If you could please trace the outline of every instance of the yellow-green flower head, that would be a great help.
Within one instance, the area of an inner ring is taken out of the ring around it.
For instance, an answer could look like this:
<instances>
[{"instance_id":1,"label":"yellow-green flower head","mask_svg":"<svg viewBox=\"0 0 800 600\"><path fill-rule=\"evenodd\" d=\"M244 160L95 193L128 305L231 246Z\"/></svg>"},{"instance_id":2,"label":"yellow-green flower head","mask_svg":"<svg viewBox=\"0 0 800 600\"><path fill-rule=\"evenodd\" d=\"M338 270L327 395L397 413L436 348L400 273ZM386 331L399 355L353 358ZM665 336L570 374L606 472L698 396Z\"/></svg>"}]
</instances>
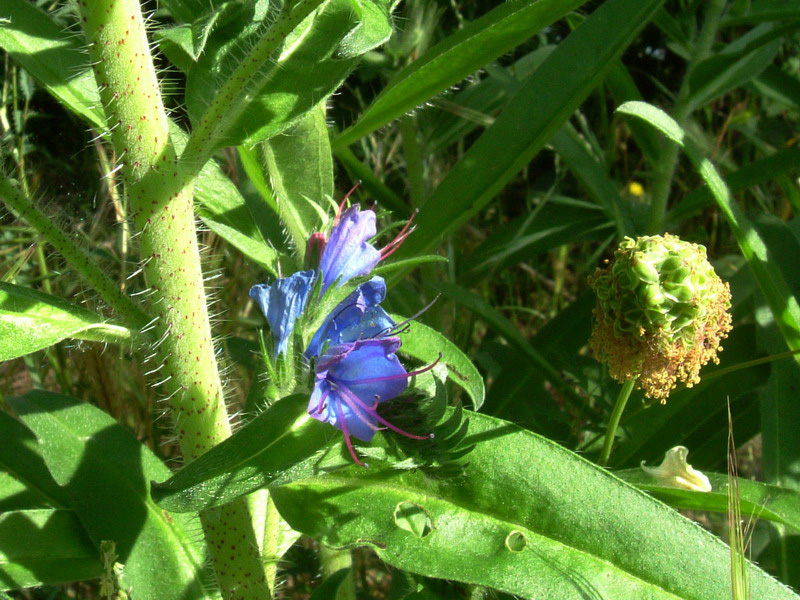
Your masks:
<instances>
[{"instance_id":1,"label":"yellow-green flower head","mask_svg":"<svg viewBox=\"0 0 800 600\"><path fill-rule=\"evenodd\" d=\"M590 344L598 359L608 364L611 375L621 382L635 377L646 395L664 402L680 380L690 387L699 381L699 369L710 360L718 362L717 353L722 350L720 343L731 329L731 318L727 311L730 306L730 288L716 274L707 259L706 250L703 246L682 241L678 237L666 234L662 236L644 236L635 240L626 237L615 252L614 259L594 274L590 281L598 300L595 310L595 324Z\"/></svg>"}]
</instances>

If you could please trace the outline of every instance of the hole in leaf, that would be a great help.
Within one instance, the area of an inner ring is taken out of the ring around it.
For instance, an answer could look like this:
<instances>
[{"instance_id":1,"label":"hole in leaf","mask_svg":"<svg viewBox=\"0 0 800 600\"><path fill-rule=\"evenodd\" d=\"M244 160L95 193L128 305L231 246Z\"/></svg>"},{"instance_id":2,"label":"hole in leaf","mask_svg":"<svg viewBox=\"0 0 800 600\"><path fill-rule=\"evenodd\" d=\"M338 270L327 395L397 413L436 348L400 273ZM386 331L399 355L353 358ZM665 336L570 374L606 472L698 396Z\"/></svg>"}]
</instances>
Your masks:
<instances>
[{"instance_id":1,"label":"hole in leaf","mask_svg":"<svg viewBox=\"0 0 800 600\"><path fill-rule=\"evenodd\" d=\"M401 502L396 507L394 513L394 519L397 526L412 533L419 538L423 538L431 533L433 526L432 521L428 513L420 506L411 502Z\"/></svg>"},{"instance_id":2,"label":"hole in leaf","mask_svg":"<svg viewBox=\"0 0 800 600\"><path fill-rule=\"evenodd\" d=\"M506 548L512 552L521 552L527 547L527 539L524 533L515 529L507 535L505 542Z\"/></svg>"}]
</instances>

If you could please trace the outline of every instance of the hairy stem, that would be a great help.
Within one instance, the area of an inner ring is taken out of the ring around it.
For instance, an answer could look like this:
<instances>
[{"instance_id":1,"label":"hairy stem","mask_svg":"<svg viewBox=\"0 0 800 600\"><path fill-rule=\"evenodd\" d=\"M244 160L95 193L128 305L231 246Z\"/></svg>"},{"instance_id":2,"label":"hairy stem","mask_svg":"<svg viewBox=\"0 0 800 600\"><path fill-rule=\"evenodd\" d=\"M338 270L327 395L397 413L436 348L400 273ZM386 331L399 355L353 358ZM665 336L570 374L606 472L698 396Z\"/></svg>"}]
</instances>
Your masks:
<instances>
[{"instance_id":1,"label":"hairy stem","mask_svg":"<svg viewBox=\"0 0 800 600\"><path fill-rule=\"evenodd\" d=\"M231 434L212 341L197 241L192 199L193 177L180 165L168 134L168 125L138 0L79 0L84 29L113 144L119 160L139 241L145 276L152 291L150 298L157 340L158 377L169 396L169 403L184 458L190 462ZM223 596L230 599L268 599L270 595L247 503L243 498L222 507L200 513L205 535Z\"/></svg>"},{"instance_id":2,"label":"hairy stem","mask_svg":"<svg viewBox=\"0 0 800 600\"><path fill-rule=\"evenodd\" d=\"M695 66L709 55L720 23L721 16L726 4L726 0L709 0L703 26L694 45L694 49L673 108L672 115L680 127L684 129L694 107L690 101L689 75ZM656 176L653 186L652 198L647 229L649 234L656 234L661 233L675 170L677 165L680 148L675 144L668 144L661 156L656 168Z\"/></svg>"},{"instance_id":3,"label":"hairy stem","mask_svg":"<svg viewBox=\"0 0 800 600\"><path fill-rule=\"evenodd\" d=\"M84 251L78 246L48 217L36 207L29 197L22 193L11 180L0 174L0 197L10 209L37 231L45 241L55 248L101 297L104 301L116 311L129 327L139 330L146 325L149 319L145 312L129 297L121 291L118 287Z\"/></svg>"},{"instance_id":4,"label":"hairy stem","mask_svg":"<svg viewBox=\"0 0 800 600\"><path fill-rule=\"evenodd\" d=\"M277 18L222 86L191 135L182 156L182 161L195 174L200 170L215 149L223 145L227 133L227 129L247 108L249 100L247 90L264 75L263 68L288 35L307 17L326 0L300 0L295 3L285 2L283 7Z\"/></svg>"}]
</instances>

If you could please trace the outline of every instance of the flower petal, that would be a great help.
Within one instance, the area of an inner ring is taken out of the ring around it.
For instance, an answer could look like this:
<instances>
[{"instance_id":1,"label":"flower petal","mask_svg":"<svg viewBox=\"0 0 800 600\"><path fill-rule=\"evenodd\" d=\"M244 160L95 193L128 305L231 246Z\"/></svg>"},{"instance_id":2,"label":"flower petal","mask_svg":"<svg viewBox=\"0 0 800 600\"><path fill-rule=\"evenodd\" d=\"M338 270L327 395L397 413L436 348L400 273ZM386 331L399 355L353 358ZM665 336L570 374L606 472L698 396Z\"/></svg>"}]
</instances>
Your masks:
<instances>
[{"instance_id":1,"label":"flower petal","mask_svg":"<svg viewBox=\"0 0 800 600\"><path fill-rule=\"evenodd\" d=\"M313 270L294 273L289 277L276 280L272 285L260 284L254 285L250 290L249 295L257 302L269 325L275 340L275 352L276 356L285 351L296 320L304 309L315 275Z\"/></svg>"},{"instance_id":2,"label":"flower petal","mask_svg":"<svg viewBox=\"0 0 800 600\"><path fill-rule=\"evenodd\" d=\"M355 277L368 274L380 260L380 252L367 242L376 235L376 214L370 210L361 211L358 206L353 206L342 214L338 222L331 230L330 238L325 247L320 262L320 267L323 277L323 293L335 282L343 283Z\"/></svg>"},{"instance_id":3,"label":"flower petal","mask_svg":"<svg viewBox=\"0 0 800 600\"><path fill-rule=\"evenodd\" d=\"M386 287L383 278L377 276L360 286L342 302L336 308L325 320L312 339L305 353L307 358L319 355L326 341L332 346L344 343L354 342L360 339L370 339L389 332L394 327L395 323L384 310L377 306L386 296Z\"/></svg>"},{"instance_id":4,"label":"flower petal","mask_svg":"<svg viewBox=\"0 0 800 600\"><path fill-rule=\"evenodd\" d=\"M349 434L365 441L371 441L378 424L372 407L377 403L387 401L401 394L407 386L406 372L395 355L402 342L396 336L371 340L360 340L347 344L341 344L329 348L317 364L314 390L309 402L308 412L312 417L343 430L340 414L346 423Z\"/></svg>"}]
</instances>

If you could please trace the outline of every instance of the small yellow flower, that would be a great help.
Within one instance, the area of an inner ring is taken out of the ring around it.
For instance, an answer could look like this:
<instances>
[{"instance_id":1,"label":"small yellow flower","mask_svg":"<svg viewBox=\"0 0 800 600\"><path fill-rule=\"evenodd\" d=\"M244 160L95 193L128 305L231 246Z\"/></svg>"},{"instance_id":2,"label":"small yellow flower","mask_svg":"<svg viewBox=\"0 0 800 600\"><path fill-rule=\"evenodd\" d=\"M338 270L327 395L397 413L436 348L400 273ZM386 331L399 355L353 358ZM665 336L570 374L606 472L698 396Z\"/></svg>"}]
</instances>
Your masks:
<instances>
[{"instance_id":1,"label":"small yellow flower","mask_svg":"<svg viewBox=\"0 0 800 600\"><path fill-rule=\"evenodd\" d=\"M643 197L645 192L644 187L640 183L635 181L632 181L628 184L627 189L628 193L638 198Z\"/></svg>"}]
</instances>

